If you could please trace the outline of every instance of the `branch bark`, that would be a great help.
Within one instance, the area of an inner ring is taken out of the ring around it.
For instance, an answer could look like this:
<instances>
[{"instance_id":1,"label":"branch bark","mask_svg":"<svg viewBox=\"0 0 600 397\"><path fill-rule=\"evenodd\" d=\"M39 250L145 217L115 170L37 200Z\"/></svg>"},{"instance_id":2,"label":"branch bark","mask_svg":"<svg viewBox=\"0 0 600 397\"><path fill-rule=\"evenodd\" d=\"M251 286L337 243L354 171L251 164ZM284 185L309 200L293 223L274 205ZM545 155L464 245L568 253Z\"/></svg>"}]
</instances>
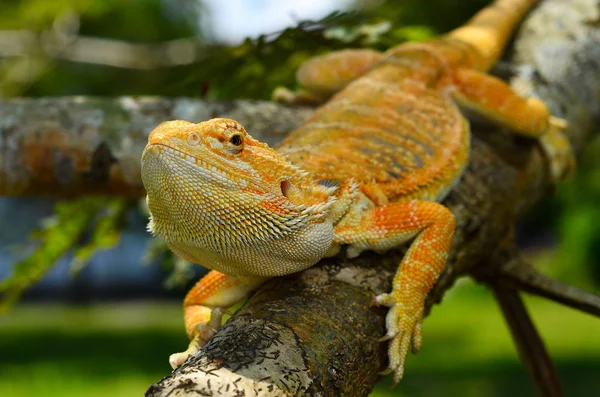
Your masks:
<instances>
[{"instance_id":1,"label":"branch bark","mask_svg":"<svg viewBox=\"0 0 600 397\"><path fill-rule=\"evenodd\" d=\"M351 261L340 258L324 261L307 271L268 283L224 326L198 355L148 390L148 396L207 394L211 395L249 393L260 395L366 395L371 390L386 362L385 345L375 340L384 333L385 310L371 306L372 295L389 290L390 280L402 254L401 250L381 256L370 254ZM218 116L237 118L256 137L273 144L311 113L309 108L295 108L263 102L216 102L175 99L122 98L114 100L72 98L45 100L17 100L0 102L0 195L101 193L137 197L144 193L139 178L139 159L148 132L161 121L179 118L196 121ZM428 299L428 307L439 301L460 275L471 274L486 282L494 279L503 266L496 252L519 216L551 190L545 158L535 143L515 137L508 132L474 124L471 160L467 173L445 202L458 218L452 258ZM600 37L598 0L547 0L536 10L521 31L512 61L520 66L512 82L522 93L539 96L549 104L554 114L566 118L570 124L568 134L577 152L583 147L600 120Z\"/></svg>"},{"instance_id":2,"label":"branch bark","mask_svg":"<svg viewBox=\"0 0 600 397\"><path fill-rule=\"evenodd\" d=\"M143 197L145 193L140 176L140 157L150 131L164 120L182 119L199 122L214 117L230 117L239 120L257 138L273 144L300 124L313 110L309 108L296 108L262 101L213 101L178 98L173 99L146 97L98 98L71 97L67 98L23 98L0 101L0 195L16 196L35 195L69 196L87 194L101 194L128 197Z\"/></svg>"}]
</instances>

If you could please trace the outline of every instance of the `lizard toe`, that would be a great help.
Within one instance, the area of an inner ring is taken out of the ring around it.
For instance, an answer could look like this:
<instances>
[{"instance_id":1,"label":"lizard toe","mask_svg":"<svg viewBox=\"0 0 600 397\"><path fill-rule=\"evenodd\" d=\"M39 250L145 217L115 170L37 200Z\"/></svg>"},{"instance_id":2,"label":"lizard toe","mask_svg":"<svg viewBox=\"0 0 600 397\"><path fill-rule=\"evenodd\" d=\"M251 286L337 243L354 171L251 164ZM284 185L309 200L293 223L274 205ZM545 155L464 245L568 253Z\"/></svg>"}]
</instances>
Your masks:
<instances>
[{"instance_id":1,"label":"lizard toe","mask_svg":"<svg viewBox=\"0 0 600 397\"><path fill-rule=\"evenodd\" d=\"M422 325L423 305L417 305L422 308L412 313L404 308L401 298L390 308L386 318L387 334L379 340L390 340L388 350L389 363L387 373L393 373L393 382L392 386L396 385L402 378L404 373L404 365L409 349L415 354L420 349L422 340ZM381 300L393 300L393 294L392 293Z\"/></svg>"},{"instance_id":2,"label":"lizard toe","mask_svg":"<svg viewBox=\"0 0 600 397\"><path fill-rule=\"evenodd\" d=\"M173 370L182 365L192 353L188 353L187 349L185 352L175 353L169 356L169 363Z\"/></svg>"},{"instance_id":3,"label":"lizard toe","mask_svg":"<svg viewBox=\"0 0 600 397\"><path fill-rule=\"evenodd\" d=\"M187 349L183 352L176 353L172 354L169 358L169 362L172 368L174 369L181 365L191 356L197 353L208 341L213 336L216 331L215 329L204 324L198 324L196 327L197 332L190 343Z\"/></svg>"}]
</instances>

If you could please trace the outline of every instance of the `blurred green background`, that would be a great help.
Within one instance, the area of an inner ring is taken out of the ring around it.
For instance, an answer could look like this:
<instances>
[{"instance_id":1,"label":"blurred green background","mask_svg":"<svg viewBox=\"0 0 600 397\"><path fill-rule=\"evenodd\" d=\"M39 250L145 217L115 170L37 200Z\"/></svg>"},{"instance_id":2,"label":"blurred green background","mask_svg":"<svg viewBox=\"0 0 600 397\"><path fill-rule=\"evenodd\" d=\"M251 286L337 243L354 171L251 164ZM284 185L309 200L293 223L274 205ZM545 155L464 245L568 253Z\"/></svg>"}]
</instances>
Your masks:
<instances>
[{"instance_id":1,"label":"blurred green background","mask_svg":"<svg viewBox=\"0 0 600 397\"><path fill-rule=\"evenodd\" d=\"M278 1L112 0L0 0L0 93L3 97L79 95L145 95L267 99L276 85L292 86L295 67L312 55L338 48L364 46L384 49L400 41L421 39L454 28L488 2L483 0L322 1L309 22L300 11L315 6L312 1L289 2L282 15L292 15L287 30L273 22ZM116 291L80 299L76 294L66 301L60 293L53 299L50 287L37 294L26 293L16 306L0 317L0 396L140 396L150 384L169 374L168 355L186 346L180 304L188 284L199 274L168 254L157 241L148 249L163 270L160 288L164 292L136 294ZM394 391L387 390L388 378L382 380L372 395L431 396L530 396L535 394L490 292L466 280L456 286L425 323L423 348L419 355L409 357L405 379ZM598 138L586 147L576 176L535 209L519 226L519 240L528 257L545 273L591 291L600 291L600 159ZM51 203L54 207L29 240L20 242L25 247L10 264L0 261L0 292L15 299L29 283L38 279L63 256L68 255L71 272L76 274L100 251L109 250L123 239L122 228L126 225L144 234L143 218L137 203L114 199L85 198ZM557 365L567 396L600 395L600 321L540 299L527 297L528 306ZM158 55L147 62L129 62L130 67L114 65L124 61L117 57L112 63L98 54L94 59L74 61L65 49L75 37L103 39L108 51L122 42ZM46 44L14 49L3 39L16 32L32 34ZM194 47L195 60L177 52L170 59L159 49L179 43ZM242 41L245 25L251 25L262 34ZM147 271L141 254L133 265ZM360 9L358 13L330 13L340 9ZM10 226L0 221L0 234Z\"/></svg>"}]
</instances>

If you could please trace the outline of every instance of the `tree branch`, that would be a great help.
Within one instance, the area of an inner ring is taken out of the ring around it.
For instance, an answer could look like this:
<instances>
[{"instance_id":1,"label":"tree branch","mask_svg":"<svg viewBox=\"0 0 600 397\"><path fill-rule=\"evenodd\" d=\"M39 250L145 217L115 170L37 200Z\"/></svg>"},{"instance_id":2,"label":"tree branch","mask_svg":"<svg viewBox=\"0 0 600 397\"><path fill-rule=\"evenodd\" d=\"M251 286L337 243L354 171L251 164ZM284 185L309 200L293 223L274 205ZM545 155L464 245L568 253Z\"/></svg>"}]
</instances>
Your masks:
<instances>
[{"instance_id":1,"label":"tree branch","mask_svg":"<svg viewBox=\"0 0 600 397\"><path fill-rule=\"evenodd\" d=\"M497 301L509 326L514 341L517 347L521 359L528 370L536 385L541 396L548 397L561 397L564 395L558 380L558 376L552 364L551 360L539 335L535 327L528 314L524 304L517 290L497 283L492 287Z\"/></svg>"},{"instance_id":2,"label":"tree branch","mask_svg":"<svg viewBox=\"0 0 600 397\"><path fill-rule=\"evenodd\" d=\"M557 302L575 309L600 317L600 296L587 292L575 287L549 277L540 273L531 265L523 260L520 255L516 255L513 259L507 262L502 266L490 277L498 279L516 289L543 297Z\"/></svg>"},{"instance_id":3,"label":"tree branch","mask_svg":"<svg viewBox=\"0 0 600 397\"><path fill-rule=\"evenodd\" d=\"M150 131L164 120L183 119L199 122L214 117L230 117L239 120L257 138L272 144L299 125L313 110L308 108L294 108L269 102L245 101L213 101L182 98L173 99L148 97L97 98L69 97L71 98L24 99L0 100L0 195L18 196L31 195L46 195L69 196L85 194L104 194L128 197L143 197L145 193L140 176L140 159Z\"/></svg>"}]
</instances>

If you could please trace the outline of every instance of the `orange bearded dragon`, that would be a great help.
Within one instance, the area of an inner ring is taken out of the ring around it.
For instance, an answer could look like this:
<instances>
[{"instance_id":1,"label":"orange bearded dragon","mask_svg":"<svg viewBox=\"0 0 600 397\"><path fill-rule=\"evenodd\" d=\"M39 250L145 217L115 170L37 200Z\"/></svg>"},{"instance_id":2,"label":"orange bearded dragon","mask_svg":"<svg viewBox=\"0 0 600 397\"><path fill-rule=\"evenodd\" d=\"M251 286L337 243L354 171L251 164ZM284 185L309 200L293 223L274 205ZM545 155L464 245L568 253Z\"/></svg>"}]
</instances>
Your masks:
<instances>
[{"instance_id":1,"label":"orange bearded dragon","mask_svg":"<svg viewBox=\"0 0 600 397\"><path fill-rule=\"evenodd\" d=\"M453 240L455 217L441 202L460 178L468 162L470 145L469 123L461 113L461 107L510 128L518 134L539 139L550 158L551 169L557 178L570 162L568 143L561 132L565 122L551 116L542 101L519 97L506 83L485 73L500 56L516 25L537 0L497 0L462 26L441 37L426 42L402 44L382 53L369 50L346 50L311 59L297 71L299 84L314 98L331 98L275 149L252 138L236 120L215 119L196 124L183 121L164 122L151 133L142 158L142 176L151 217L148 230L165 240L174 253L189 261L213 269L191 289L184 301L185 325L191 343L185 352L172 355L169 361L174 368L198 351L221 324L222 309L239 301L267 279L305 270L323 258L343 252L351 259L366 250L385 251L413 240L394 277L392 290L375 298L377 303L389 307L384 339L389 341L389 371L394 373L394 383L402 379L405 358L410 348L415 354L421 347L424 300L445 265Z\"/></svg>"}]
</instances>

